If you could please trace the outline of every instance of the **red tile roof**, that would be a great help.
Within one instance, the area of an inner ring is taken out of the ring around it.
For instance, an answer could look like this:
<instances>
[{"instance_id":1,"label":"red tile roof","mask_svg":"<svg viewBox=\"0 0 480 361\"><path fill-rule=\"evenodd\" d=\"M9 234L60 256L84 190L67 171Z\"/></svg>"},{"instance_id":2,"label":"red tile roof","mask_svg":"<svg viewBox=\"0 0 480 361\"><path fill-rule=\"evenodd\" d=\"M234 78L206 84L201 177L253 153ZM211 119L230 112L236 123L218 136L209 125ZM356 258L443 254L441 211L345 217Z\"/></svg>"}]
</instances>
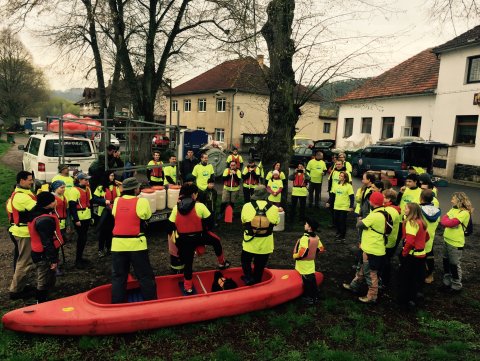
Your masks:
<instances>
[{"instance_id":1,"label":"red tile roof","mask_svg":"<svg viewBox=\"0 0 480 361\"><path fill-rule=\"evenodd\" d=\"M268 89L263 76L263 71L258 62L251 57L248 57L239 59L227 61L176 87L171 90L174 95L198 93L215 92L219 90L236 90L255 93L268 94Z\"/></svg>"},{"instance_id":2,"label":"red tile roof","mask_svg":"<svg viewBox=\"0 0 480 361\"><path fill-rule=\"evenodd\" d=\"M385 97L390 97L430 93L434 93L437 86L440 61L430 48L414 56L391 69L376 77L366 81L364 85L348 93L344 96L336 99L337 102Z\"/></svg>"},{"instance_id":3,"label":"red tile roof","mask_svg":"<svg viewBox=\"0 0 480 361\"><path fill-rule=\"evenodd\" d=\"M261 67L256 59L248 57L227 61L209 70L186 82L172 89L172 95L179 95L209 93L219 91L237 90L241 92L268 95L269 90L265 81L264 74L270 70L267 66ZM310 100L319 102L322 98L315 94L313 94ZM305 92L306 88L301 85L297 85L297 91Z\"/></svg>"}]
</instances>

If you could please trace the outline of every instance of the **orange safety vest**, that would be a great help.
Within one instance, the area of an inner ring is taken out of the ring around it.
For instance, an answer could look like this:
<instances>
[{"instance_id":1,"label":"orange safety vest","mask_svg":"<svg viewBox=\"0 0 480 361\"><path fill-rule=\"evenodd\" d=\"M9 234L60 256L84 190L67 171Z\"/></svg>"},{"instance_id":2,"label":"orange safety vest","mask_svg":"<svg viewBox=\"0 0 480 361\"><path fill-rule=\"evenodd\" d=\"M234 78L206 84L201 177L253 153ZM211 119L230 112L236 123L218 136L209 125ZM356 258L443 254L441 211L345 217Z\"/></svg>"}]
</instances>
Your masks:
<instances>
[{"instance_id":1,"label":"orange safety vest","mask_svg":"<svg viewBox=\"0 0 480 361\"><path fill-rule=\"evenodd\" d=\"M306 187L307 185L305 179L305 174L303 173L296 173L295 176L293 183L293 187Z\"/></svg>"},{"instance_id":2,"label":"orange safety vest","mask_svg":"<svg viewBox=\"0 0 480 361\"><path fill-rule=\"evenodd\" d=\"M117 201L116 212L114 217L115 219L115 223L113 231L113 237L122 238L131 238L138 237L142 235L141 228L141 221L136 212L136 208L138 200L138 198L134 198L128 199L120 197Z\"/></svg>"},{"instance_id":3,"label":"orange safety vest","mask_svg":"<svg viewBox=\"0 0 480 361\"><path fill-rule=\"evenodd\" d=\"M244 184L249 185L254 185L258 184L258 179L259 175L256 174L256 170L257 168L256 165L253 169L253 173L257 176L253 176L251 175L246 179L244 180Z\"/></svg>"},{"instance_id":4,"label":"orange safety vest","mask_svg":"<svg viewBox=\"0 0 480 361\"><path fill-rule=\"evenodd\" d=\"M153 168L152 169L151 176L159 178L162 178L163 174L162 167L160 166L161 167ZM153 161L155 166L157 165L161 165L163 163L159 162Z\"/></svg>"},{"instance_id":5,"label":"orange safety vest","mask_svg":"<svg viewBox=\"0 0 480 361\"><path fill-rule=\"evenodd\" d=\"M175 222L175 225L180 236L181 235L190 235L202 233L203 229L202 219L198 216L194 206L188 214L184 215L177 211Z\"/></svg>"},{"instance_id":6,"label":"orange safety vest","mask_svg":"<svg viewBox=\"0 0 480 361\"><path fill-rule=\"evenodd\" d=\"M44 247L41 241L41 237L36 229L35 224L38 219L44 217L49 217L55 220L55 227L56 229L53 235L53 243L55 248L57 249L64 244L60 228L60 224L59 220L55 215L47 214L42 214L34 219L28 223L28 227L30 235L31 241L31 248L33 252L42 253L44 252Z\"/></svg>"},{"instance_id":7,"label":"orange safety vest","mask_svg":"<svg viewBox=\"0 0 480 361\"><path fill-rule=\"evenodd\" d=\"M7 213L10 223L19 226L21 225L26 226L28 222L28 212L30 211L18 211L14 206L13 200L15 195L21 192L13 192L10 197L11 203L12 212L8 212L7 208ZM29 196L34 200L36 201L37 200L36 196L32 193L33 194L26 194ZM8 201L7 199L7 203L8 205Z\"/></svg>"},{"instance_id":8,"label":"orange safety vest","mask_svg":"<svg viewBox=\"0 0 480 361\"><path fill-rule=\"evenodd\" d=\"M228 176L230 176L230 178L226 180L224 180L224 186L231 187L231 188L240 186L239 185L239 180L232 176L237 174L237 170L235 170L233 174L232 174L230 169L229 172Z\"/></svg>"},{"instance_id":9,"label":"orange safety vest","mask_svg":"<svg viewBox=\"0 0 480 361\"><path fill-rule=\"evenodd\" d=\"M60 197L56 195L55 194L55 198L57 202L55 210L56 215L57 215L59 220L63 220L67 218L67 205L68 201L67 201L65 196Z\"/></svg>"},{"instance_id":10,"label":"orange safety vest","mask_svg":"<svg viewBox=\"0 0 480 361\"><path fill-rule=\"evenodd\" d=\"M115 186L114 185L111 191L110 188L107 188L105 191L105 199L110 201L112 203L119 195L118 190L119 189Z\"/></svg>"},{"instance_id":11,"label":"orange safety vest","mask_svg":"<svg viewBox=\"0 0 480 361\"><path fill-rule=\"evenodd\" d=\"M90 188L87 186L85 190L79 187L75 187L79 192L80 193L80 197L77 201L77 207L76 205L77 210L84 210L90 207L90 203L91 193Z\"/></svg>"},{"instance_id":12,"label":"orange safety vest","mask_svg":"<svg viewBox=\"0 0 480 361\"><path fill-rule=\"evenodd\" d=\"M237 169L241 168L240 167L240 155L234 156L236 155L231 154L232 160L230 161L234 161L236 164Z\"/></svg>"},{"instance_id":13,"label":"orange safety vest","mask_svg":"<svg viewBox=\"0 0 480 361\"><path fill-rule=\"evenodd\" d=\"M308 250L308 251L307 255L300 259L303 260L313 260L315 259L319 243L319 239L317 235L316 237L309 237ZM298 253L299 249L300 241L300 239L298 239L295 245L294 249L294 253Z\"/></svg>"}]
</instances>

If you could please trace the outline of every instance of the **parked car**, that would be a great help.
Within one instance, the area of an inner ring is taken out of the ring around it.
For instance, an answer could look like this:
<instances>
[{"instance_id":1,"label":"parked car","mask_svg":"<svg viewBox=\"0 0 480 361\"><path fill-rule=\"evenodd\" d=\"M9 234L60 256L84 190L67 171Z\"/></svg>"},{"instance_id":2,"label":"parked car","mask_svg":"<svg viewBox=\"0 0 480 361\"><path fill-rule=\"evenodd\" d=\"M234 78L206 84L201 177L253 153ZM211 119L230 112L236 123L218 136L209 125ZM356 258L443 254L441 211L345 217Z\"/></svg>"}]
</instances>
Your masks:
<instances>
[{"instance_id":1,"label":"parked car","mask_svg":"<svg viewBox=\"0 0 480 361\"><path fill-rule=\"evenodd\" d=\"M263 147L266 137L266 135L257 135L257 140L255 144L249 148L248 152L250 157L256 160L260 159L261 155L261 150ZM296 135L293 140L293 146L292 146L294 150L298 148L313 148L315 142L311 138L304 136L300 135Z\"/></svg>"},{"instance_id":2,"label":"parked car","mask_svg":"<svg viewBox=\"0 0 480 361\"><path fill-rule=\"evenodd\" d=\"M358 154L352 157L352 172L354 176L361 176L365 171L372 170L391 170L395 171L395 176L400 182L404 181L408 173L408 166L417 166L425 168L428 173L432 173L433 153L435 146L444 146L444 143L432 142L415 142L399 143L389 142L369 146L360 151Z\"/></svg>"},{"instance_id":3,"label":"parked car","mask_svg":"<svg viewBox=\"0 0 480 361\"><path fill-rule=\"evenodd\" d=\"M328 168L332 165L334 152L331 150L335 148L335 144L336 144L335 140L329 139L322 139L324 140L319 140L315 141L313 147L312 146L313 154L314 156L316 152L316 151L321 150L324 156L323 159L325 162Z\"/></svg>"},{"instance_id":4,"label":"parked car","mask_svg":"<svg viewBox=\"0 0 480 361\"><path fill-rule=\"evenodd\" d=\"M170 141L170 140L166 135L162 134L155 134L153 138L152 139L152 148L158 148L165 149L169 147Z\"/></svg>"},{"instance_id":5,"label":"parked car","mask_svg":"<svg viewBox=\"0 0 480 361\"><path fill-rule=\"evenodd\" d=\"M110 134L110 143L108 144L112 144L118 147L119 145L120 147L120 142L118 138L113 134ZM96 144L97 148L99 147L101 140L101 133L97 133L94 138L95 146Z\"/></svg>"},{"instance_id":6,"label":"parked car","mask_svg":"<svg viewBox=\"0 0 480 361\"><path fill-rule=\"evenodd\" d=\"M296 168L299 163L301 162L305 164L305 167L310 160L311 160L314 155L313 149L308 147L302 146L304 147L297 147L294 151L290 160L289 165L290 168Z\"/></svg>"},{"instance_id":7,"label":"parked car","mask_svg":"<svg viewBox=\"0 0 480 361\"><path fill-rule=\"evenodd\" d=\"M293 149L295 149L299 147L308 147L312 148L314 145L314 140L309 137L302 135L296 135L293 140Z\"/></svg>"},{"instance_id":8,"label":"parked car","mask_svg":"<svg viewBox=\"0 0 480 361\"><path fill-rule=\"evenodd\" d=\"M28 171L33 172L35 179L44 182L50 182L53 177L58 173L58 166L60 161L61 151L60 143L58 134L38 134L31 135L26 145L19 145L18 149L23 150L22 169ZM86 172L95 159L96 148L94 142L90 139L65 136L63 139L64 163L69 165L71 171L78 169Z\"/></svg>"}]
</instances>

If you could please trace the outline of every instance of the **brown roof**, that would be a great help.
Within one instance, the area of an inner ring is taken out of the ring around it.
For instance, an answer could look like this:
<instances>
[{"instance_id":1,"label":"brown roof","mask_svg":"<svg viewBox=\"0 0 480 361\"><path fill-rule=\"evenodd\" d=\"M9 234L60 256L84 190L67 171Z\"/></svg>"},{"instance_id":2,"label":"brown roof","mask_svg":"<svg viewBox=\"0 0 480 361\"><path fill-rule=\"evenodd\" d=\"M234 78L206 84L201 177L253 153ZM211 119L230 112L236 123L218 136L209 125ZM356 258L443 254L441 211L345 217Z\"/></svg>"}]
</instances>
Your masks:
<instances>
[{"instance_id":1,"label":"brown roof","mask_svg":"<svg viewBox=\"0 0 480 361\"><path fill-rule=\"evenodd\" d=\"M336 99L337 102L384 97L390 97L430 93L434 93L437 86L440 61L430 48L414 56L382 74L365 82L364 85L348 93L344 96Z\"/></svg>"},{"instance_id":2,"label":"brown roof","mask_svg":"<svg viewBox=\"0 0 480 361\"><path fill-rule=\"evenodd\" d=\"M433 52L438 54L439 53L466 46L476 45L480 44L480 26L477 26L449 41L437 47L433 48Z\"/></svg>"},{"instance_id":3,"label":"brown roof","mask_svg":"<svg viewBox=\"0 0 480 361\"><path fill-rule=\"evenodd\" d=\"M251 57L246 57L238 59L226 61L219 65L176 87L172 89L172 95L178 95L195 94L216 92L220 90L224 91L235 90L242 92L269 95L269 90L265 81L264 74L270 70L266 65L261 66L257 60ZM312 101L319 101L322 99L314 93L311 98ZM297 90L303 93L307 89L301 85L297 85Z\"/></svg>"}]
</instances>

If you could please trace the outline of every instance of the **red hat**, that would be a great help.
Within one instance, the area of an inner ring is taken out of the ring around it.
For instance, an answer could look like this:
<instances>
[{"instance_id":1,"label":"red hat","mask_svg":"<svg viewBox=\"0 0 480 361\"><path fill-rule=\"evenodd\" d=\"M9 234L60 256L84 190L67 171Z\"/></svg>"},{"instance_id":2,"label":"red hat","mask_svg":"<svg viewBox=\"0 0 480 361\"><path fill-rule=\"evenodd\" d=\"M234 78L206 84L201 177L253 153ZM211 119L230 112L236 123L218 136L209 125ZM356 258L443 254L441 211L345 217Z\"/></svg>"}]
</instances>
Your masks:
<instances>
[{"instance_id":1,"label":"red hat","mask_svg":"<svg viewBox=\"0 0 480 361\"><path fill-rule=\"evenodd\" d=\"M379 207L383 206L384 202L384 198L383 194L377 191L376 191L372 193L369 200L370 200L371 205L374 207Z\"/></svg>"}]
</instances>

